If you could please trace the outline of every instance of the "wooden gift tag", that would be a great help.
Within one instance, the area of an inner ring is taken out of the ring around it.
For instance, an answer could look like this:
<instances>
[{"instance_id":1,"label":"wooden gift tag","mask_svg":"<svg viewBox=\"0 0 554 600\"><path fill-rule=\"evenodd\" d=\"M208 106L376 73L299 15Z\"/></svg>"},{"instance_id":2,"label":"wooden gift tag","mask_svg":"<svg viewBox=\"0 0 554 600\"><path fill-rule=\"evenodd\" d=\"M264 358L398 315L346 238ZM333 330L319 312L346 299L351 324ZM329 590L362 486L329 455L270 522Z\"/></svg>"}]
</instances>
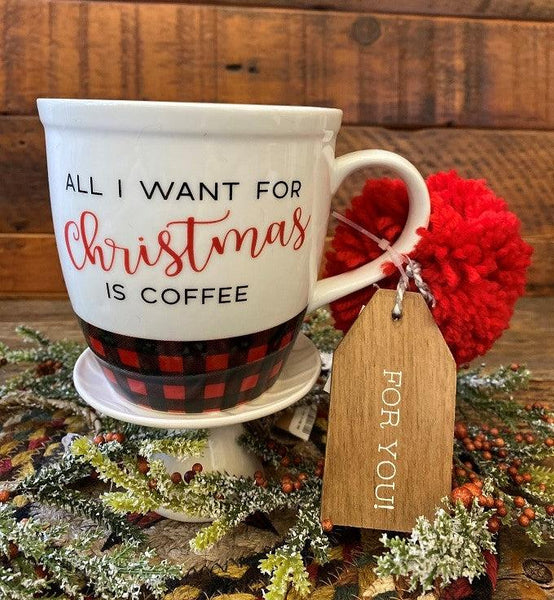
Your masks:
<instances>
[{"instance_id":1,"label":"wooden gift tag","mask_svg":"<svg viewBox=\"0 0 554 600\"><path fill-rule=\"evenodd\" d=\"M331 387L331 398L321 514L322 519L330 519L332 524L400 531L411 531L419 515L431 517L440 500L450 492L456 383L456 367L452 356L421 294L407 291L404 298L402 319L394 321L391 314L397 292L390 290L378 290L357 319L334 354Z\"/></svg>"}]
</instances>

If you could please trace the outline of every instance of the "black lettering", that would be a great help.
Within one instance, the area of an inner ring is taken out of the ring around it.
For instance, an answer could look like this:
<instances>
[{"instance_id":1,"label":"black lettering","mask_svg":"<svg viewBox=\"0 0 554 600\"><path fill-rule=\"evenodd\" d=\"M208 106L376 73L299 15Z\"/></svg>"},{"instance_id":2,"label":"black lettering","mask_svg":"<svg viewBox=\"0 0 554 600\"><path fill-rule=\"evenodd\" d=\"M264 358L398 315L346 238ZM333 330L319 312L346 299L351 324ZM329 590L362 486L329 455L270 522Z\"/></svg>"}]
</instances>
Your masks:
<instances>
[{"instance_id":1,"label":"black lettering","mask_svg":"<svg viewBox=\"0 0 554 600\"><path fill-rule=\"evenodd\" d=\"M301 182L298 180L293 180L291 186L291 198L296 197L294 196L299 197L299 192L301 188Z\"/></svg>"},{"instance_id":2,"label":"black lettering","mask_svg":"<svg viewBox=\"0 0 554 600\"><path fill-rule=\"evenodd\" d=\"M202 288L202 304L205 304L206 299L214 298L214 297L213 293L208 294L208 292L215 292L215 288Z\"/></svg>"},{"instance_id":3,"label":"black lettering","mask_svg":"<svg viewBox=\"0 0 554 600\"><path fill-rule=\"evenodd\" d=\"M120 284L114 284L113 286L114 298L117 300L125 300L126 296L124 292L124 285Z\"/></svg>"},{"instance_id":4,"label":"black lettering","mask_svg":"<svg viewBox=\"0 0 554 600\"><path fill-rule=\"evenodd\" d=\"M245 302L248 300L246 296L247 292L246 291L249 285L240 285L236 287L235 301L238 302Z\"/></svg>"},{"instance_id":5,"label":"black lettering","mask_svg":"<svg viewBox=\"0 0 554 600\"><path fill-rule=\"evenodd\" d=\"M148 191L143 181L141 179L140 183L145 194L147 199L151 200L157 188L164 200L168 199L174 185L174 182L171 183L167 191L164 191L162 187L158 181L154 182L154 183L150 191Z\"/></svg>"},{"instance_id":6,"label":"black lettering","mask_svg":"<svg viewBox=\"0 0 554 600\"><path fill-rule=\"evenodd\" d=\"M288 184L284 181L279 181L273 185L273 195L277 198L281 199L285 197L287 195L288 191ZM278 186L281 186L279 185L284 186L284 191L280 196L276 191Z\"/></svg>"},{"instance_id":7,"label":"black lettering","mask_svg":"<svg viewBox=\"0 0 554 600\"><path fill-rule=\"evenodd\" d=\"M228 292L224 292L224 290L230 290L233 288L231 287L220 287L219 289L218 300L219 304L227 303L231 303L232 302L230 293Z\"/></svg>"},{"instance_id":8,"label":"black lettering","mask_svg":"<svg viewBox=\"0 0 554 600\"><path fill-rule=\"evenodd\" d=\"M70 187L75 193L75 187L71 176L68 172L66 183L66 188L64 189L68 190Z\"/></svg>"},{"instance_id":9,"label":"black lettering","mask_svg":"<svg viewBox=\"0 0 554 600\"><path fill-rule=\"evenodd\" d=\"M81 193L88 194L88 191L84 189L81 189L80 184L80 177L78 173L77 175L77 191Z\"/></svg>"},{"instance_id":10,"label":"black lettering","mask_svg":"<svg viewBox=\"0 0 554 600\"><path fill-rule=\"evenodd\" d=\"M90 186L91 194L94 195L102 196L104 194L101 192L95 191L94 188L93 179L94 178L90 177Z\"/></svg>"},{"instance_id":11,"label":"black lettering","mask_svg":"<svg viewBox=\"0 0 554 600\"><path fill-rule=\"evenodd\" d=\"M156 291L154 288L150 287L145 287L147 288L143 288L141 292L141 296L142 300L146 302L146 303L153 304L157 302L157 299L149 300L145 297L145 292L147 291L151 291L155 293Z\"/></svg>"},{"instance_id":12,"label":"black lettering","mask_svg":"<svg viewBox=\"0 0 554 600\"><path fill-rule=\"evenodd\" d=\"M172 288L167 288L162 291L161 297L162 301L166 304L172 305L177 303L180 299L180 295L178 291ZM169 301L166 297L167 293L172 293L176 296L174 296L174 301Z\"/></svg>"},{"instance_id":13,"label":"black lettering","mask_svg":"<svg viewBox=\"0 0 554 600\"><path fill-rule=\"evenodd\" d=\"M270 182L268 181L259 181L257 184L257 194L256 199L260 200L260 194L263 193L267 192L269 188L262 189L262 185L266 185L269 186Z\"/></svg>"},{"instance_id":14,"label":"black lettering","mask_svg":"<svg viewBox=\"0 0 554 600\"><path fill-rule=\"evenodd\" d=\"M228 198L231 202L233 199L233 186L238 185L241 183L239 182L222 182L222 186L229 186L229 198Z\"/></svg>"},{"instance_id":15,"label":"black lettering","mask_svg":"<svg viewBox=\"0 0 554 600\"><path fill-rule=\"evenodd\" d=\"M195 199L189 187L187 182L183 182L176 198L178 200L182 197L188 197L192 200L194 201Z\"/></svg>"},{"instance_id":16,"label":"black lettering","mask_svg":"<svg viewBox=\"0 0 554 600\"><path fill-rule=\"evenodd\" d=\"M121 179L118 179L118 194L119 198L122 198L122 184Z\"/></svg>"},{"instance_id":17,"label":"black lettering","mask_svg":"<svg viewBox=\"0 0 554 600\"><path fill-rule=\"evenodd\" d=\"M188 304L189 299L195 299L197 298L196 294L192 294L192 292L197 292L199 288L187 288L184 290L185 296L185 304Z\"/></svg>"},{"instance_id":18,"label":"black lettering","mask_svg":"<svg viewBox=\"0 0 554 600\"><path fill-rule=\"evenodd\" d=\"M204 191L214 200L218 200L218 183L215 183L215 191L213 194L212 192L208 187L208 186L201 182L200 185L200 200L204 200Z\"/></svg>"}]
</instances>

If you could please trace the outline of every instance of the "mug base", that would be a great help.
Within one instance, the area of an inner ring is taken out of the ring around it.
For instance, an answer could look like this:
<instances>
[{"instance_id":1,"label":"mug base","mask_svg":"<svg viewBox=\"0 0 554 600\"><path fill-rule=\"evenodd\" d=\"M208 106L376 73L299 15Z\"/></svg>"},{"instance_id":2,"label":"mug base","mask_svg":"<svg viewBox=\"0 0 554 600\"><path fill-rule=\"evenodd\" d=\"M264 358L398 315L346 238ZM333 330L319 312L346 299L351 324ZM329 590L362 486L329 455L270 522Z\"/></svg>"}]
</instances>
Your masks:
<instances>
[{"instance_id":1,"label":"mug base","mask_svg":"<svg viewBox=\"0 0 554 600\"><path fill-rule=\"evenodd\" d=\"M301 333L294 343L289 358L274 384L257 398L234 408L204 413L177 413L155 410L132 403L109 384L92 352L87 348L77 361L74 371L74 381L76 389L85 402L102 413L119 420L145 426L169 429L186 429L219 427L237 423L241 423L268 416L293 404L309 392L320 374L321 364L319 351L307 337Z\"/></svg>"}]
</instances>

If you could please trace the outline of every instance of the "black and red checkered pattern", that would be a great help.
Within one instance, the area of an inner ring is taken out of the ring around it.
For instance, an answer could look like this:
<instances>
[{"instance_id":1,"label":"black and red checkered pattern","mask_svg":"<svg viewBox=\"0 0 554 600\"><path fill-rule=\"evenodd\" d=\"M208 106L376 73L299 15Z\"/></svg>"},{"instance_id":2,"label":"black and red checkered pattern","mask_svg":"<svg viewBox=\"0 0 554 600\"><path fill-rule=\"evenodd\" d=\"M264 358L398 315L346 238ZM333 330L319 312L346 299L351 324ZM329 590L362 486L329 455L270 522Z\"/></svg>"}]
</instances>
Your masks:
<instances>
[{"instance_id":1,"label":"black and red checkered pattern","mask_svg":"<svg viewBox=\"0 0 554 600\"><path fill-rule=\"evenodd\" d=\"M78 318L88 345L97 357L115 367L144 375L160 375L167 376L204 374L229 369L256 362L275 353L289 345L296 337L302 323L305 310L289 320L267 330L230 338L202 341L166 341L132 337L107 331L92 325Z\"/></svg>"},{"instance_id":2,"label":"black and red checkered pattern","mask_svg":"<svg viewBox=\"0 0 554 600\"><path fill-rule=\"evenodd\" d=\"M218 411L235 406L256 398L275 383L293 346L294 337L288 344L272 354L261 359L238 367L194 375L146 375L124 370L109 364L101 359L97 359L106 378L114 388L132 402L143 407L166 412L195 413Z\"/></svg>"}]
</instances>

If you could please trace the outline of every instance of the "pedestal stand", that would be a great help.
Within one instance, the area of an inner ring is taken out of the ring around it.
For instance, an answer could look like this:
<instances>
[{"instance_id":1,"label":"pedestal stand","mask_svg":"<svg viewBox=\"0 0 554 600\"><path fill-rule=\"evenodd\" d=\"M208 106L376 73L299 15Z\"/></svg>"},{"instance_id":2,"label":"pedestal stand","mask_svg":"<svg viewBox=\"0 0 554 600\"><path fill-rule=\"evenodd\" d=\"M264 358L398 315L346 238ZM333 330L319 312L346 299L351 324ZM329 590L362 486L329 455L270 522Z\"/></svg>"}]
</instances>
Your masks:
<instances>
[{"instance_id":1,"label":"pedestal stand","mask_svg":"<svg viewBox=\"0 0 554 600\"><path fill-rule=\"evenodd\" d=\"M273 414L288 407L308 393L318 378L321 368L320 356L317 349L307 337L300 335L297 339L288 360L275 384L261 396L242 405L218 412L185 414L154 411L131 403L109 385L91 351L86 349L76 362L74 372L74 381L76 389L85 402L100 412L119 420L149 427L168 429L209 429L207 447L201 457L180 459L167 455L155 456L164 462L169 473L178 472L184 474L196 462L200 462L206 471L220 471L239 476L251 476L260 466L259 461L236 441L243 431L242 423ZM182 521L202 521L183 513L176 513L161 507L156 511L163 516Z\"/></svg>"}]
</instances>

